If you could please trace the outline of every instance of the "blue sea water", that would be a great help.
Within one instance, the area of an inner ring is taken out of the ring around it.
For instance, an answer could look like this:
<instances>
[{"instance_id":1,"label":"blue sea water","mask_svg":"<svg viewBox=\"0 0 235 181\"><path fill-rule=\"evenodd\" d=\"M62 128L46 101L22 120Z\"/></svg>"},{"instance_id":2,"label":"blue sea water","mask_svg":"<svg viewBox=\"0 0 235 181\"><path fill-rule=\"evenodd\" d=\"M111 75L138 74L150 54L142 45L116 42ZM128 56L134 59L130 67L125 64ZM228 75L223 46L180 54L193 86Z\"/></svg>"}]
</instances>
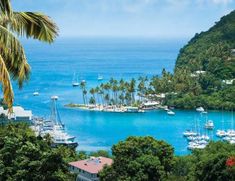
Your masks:
<instances>
[{"instance_id":1,"label":"blue sea water","mask_svg":"<svg viewBox=\"0 0 235 181\"><path fill-rule=\"evenodd\" d=\"M173 145L177 155L181 155L188 154L186 141L182 136L182 132L189 128L193 127L195 118L200 120L202 126L206 118L193 111L188 111L176 110L176 116L169 116L163 111L157 111L138 114L116 113L91 112L74 109L65 108L64 105L71 102L82 103L82 94L80 89L71 86L73 75L76 71L80 80L85 79L87 83L88 88L98 85L97 77L100 73L104 78L103 82L108 81L112 76L116 79L127 79L136 78L142 75L152 76L161 74L162 68L172 72L174 67L176 58L180 48L186 43L186 40L166 40L144 39L118 39L96 38L88 38L86 39L59 39L53 45L48 45L32 41L23 41L28 59L32 69L31 77L22 90L18 90L16 85L14 85L15 95L15 104L20 105L27 109L31 109L35 115L48 117L50 113L50 97L53 95L59 95L59 100L58 105L60 114L63 121L69 134L76 136L79 144L78 150L93 151L101 149L110 150L111 146L130 136L152 136L158 139L162 139ZM231 128L231 113L227 112L223 113L214 111L208 113L208 118L214 120L216 128L221 128L222 116L225 122L225 128ZM35 97L31 94L36 91L40 92L40 96ZM213 131L211 135L216 140Z\"/></svg>"}]
</instances>

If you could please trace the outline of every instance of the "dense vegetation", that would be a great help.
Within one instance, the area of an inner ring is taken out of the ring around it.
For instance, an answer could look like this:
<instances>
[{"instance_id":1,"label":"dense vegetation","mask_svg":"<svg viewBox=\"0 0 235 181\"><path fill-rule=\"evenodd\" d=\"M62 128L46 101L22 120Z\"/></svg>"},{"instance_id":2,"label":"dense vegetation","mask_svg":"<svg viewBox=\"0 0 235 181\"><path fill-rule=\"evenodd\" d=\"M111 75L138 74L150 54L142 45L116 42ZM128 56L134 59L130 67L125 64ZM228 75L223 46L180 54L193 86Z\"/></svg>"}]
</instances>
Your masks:
<instances>
[{"instance_id":1,"label":"dense vegetation","mask_svg":"<svg viewBox=\"0 0 235 181\"><path fill-rule=\"evenodd\" d=\"M191 155L185 156L175 157L175 163L173 167L173 170L168 180L176 180L176 179L193 181L197 180L204 181L231 181L235 180L235 146L228 143L222 142L212 142L203 150L195 150Z\"/></svg>"},{"instance_id":2,"label":"dense vegetation","mask_svg":"<svg viewBox=\"0 0 235 181\"><path fill-rule=\"evenodd\" d=\"M68 171L68 167L67 163L72 161L76 161L81 159L85 159L91 156L101 156L110 157L109 153L105 151L92 152L88 154L82 151L78 153L73 148L69 148L62 146L55 148L51 148L51 141L50 136L40 137L36 137L34 133L27 124L21 123L13 124L15 123L10 123L8 119L4 115L0 115L0 181L6 180L6 181L10 180L41 181L62 181L75 180L75 176Z\"/></svg>"},{"instance_id":3,"label":"dense vegetation","mask_svg":"<svg viewBox=\"0 0 235 181\"><path fill-rule=\"evenodd\" d=\"M225 142L212 142L203 150L194 150L191 155L183 156L174 156L173 149L170 145L163 141L158 141L151 137L130 137L122 141L112 147L112 157L114 161L113 165L107 167L99 174L102 181L156 181L161 180L169 181L180 180L184 181L188 180L193 181L199 180L202 181L233 181L235 178L235 146ZM0 126L0 180L30 180L41 181L45 180L57 181L74 180L75 176L68 171L68 162L87 158L91 156L100 156L111 157L108 152L104 151L93 152L88 154L85 152L77 152L73 149L61 146L53 149L50 145L51 143L50 137L40 138L42 137L36 137L27 124L19 123L15 124L7 122L4 120ZM5 119L2 117L1 120Z\"/></svg>"},{"instance_id":4,"label":"dense vegetation","mask_svg":"<svg viewBox=\"0 0 235 181\"><path fill-rule=\"evenodd\" d=\"M173 166L173 148L168 144L163 141L158 141L151 137L130 137L124 142L120 142L116 145L114 145L112 149L112 153L114 157L114 161L113 165L105 168L100 174L101 180L106 181L133 181L131 180L140 181L159 181L164 179L168 175L171 170Z\"/></svg>"},{"instance_id":5,"label":"dense vegetation","mask_svg":"<svg viewBox=\"0 0 235 181\"><path fill-rule=\"evenodd\" d=\"M102 181L133 181L131 180L140 181L156 181L160 180L171 181L179 180L184 181L188 180L193 181L233 181L235 178L235 145L230 145L229 143L221 142L212 142L203 150L195 150L191 155L185 156L173 156L173 148L163 141L158 141L150 137L129 137L126 141L120 142L116 145L113 146L112 151L114 158L114 163L110 166L107 167L99 174Z\"/></svg>"},{"instance_id":6,"label":"dense vegetation","mask_svg":"<svg viewBox=\"0 0 235 181\"><path fill-rule=\"evenodd\" d=\"M167 102L169 104L184 108L191 108L200 104L212 109L235 109L235 80L232 85L228 85L222 80L231 80L235 79L235 12L233 10L231 13L225 16L211 28L208 31L197 34L190 40L188 44L181 49L176 62L175 71L174 76L180 76L182 81L178 80L174 86L187 86L186 82L191 82L192 86L189 86L194 90L188 90L183 93L179 91L179 95L169 98ZM205 71L204 73L194 76L196 71Z\"/></svg>"},{"instance_id":7,"label":"dense vegetation","mask_svg":"<svg viewBox=\"0 0 235 181\"><path fill-rule=\"evenodd\" d=\"M68 172L67 167L67 162L78 158L75 151L66 147L52 148L50 146L50 139L44 140L40 137L35 137L34 133L29 128L26 124L8 124L6 125L1 125L0 128L0 180L27 180L44 181L51 180L69 180L74 177Z\"/></svg>"}]
</instances>

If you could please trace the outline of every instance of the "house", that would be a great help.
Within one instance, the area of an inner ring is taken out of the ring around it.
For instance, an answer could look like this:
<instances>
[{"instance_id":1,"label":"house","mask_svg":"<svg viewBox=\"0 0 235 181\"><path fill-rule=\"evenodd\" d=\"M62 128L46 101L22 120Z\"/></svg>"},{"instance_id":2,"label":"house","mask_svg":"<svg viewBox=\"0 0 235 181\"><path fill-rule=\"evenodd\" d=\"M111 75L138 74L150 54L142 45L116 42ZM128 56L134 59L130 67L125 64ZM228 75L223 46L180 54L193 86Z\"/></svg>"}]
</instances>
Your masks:
<instances>
[{"instance_id":1,"label":"house","mask_svg":"<svg viewBox=\"0 0 235 181\"><path fill-rule=\"evenodd\" d=\"M232 49L231 52L232 56L235 57L235 49Z\"/></svg>"},{"instance_id":2,"label":"house","mask_svg":"<svg viewBox=\"0 0 235 181\"><path fill-rule=\"evenodd\" d=\"M199 75L200 74L205 74L206 72L207 71L199 70L195 72L195 73Z\"/></svg>"},{"instance_id":3,"label":"house","mask_svg":"<svg viewBox=\"0 0 235 181\"><path fill-rule=\"evenodd\" d=\"M158 101L148 101L146 102L145 102L141 105L142 109L148 110L155 109L160 105L160 102Z\"/></svg>"},{"instance_id":4,"label":"house","mask_svg":"<svg viewBox=\"0 0 235 181\"><path fill-rule=\"evenodd\" d=\"M9 118L7 119L10 119L16 121L22 121L31 122L33 115L31 110L23 110L25 109L19 106L13 106L13 112L9 114L8 109L6 109L5 111L3 107L0 107L0 114L3 114Z\"/></svg>"},{"instance_id":5,"label":"house","mask_svg":"<svg viewBox=\"0 0 235 181\"><path fill-rule=\"evenodd\" d=\"M78 174L76 180L77 181L99 181L99 177L98 173L102 170L105 165L106 165L110 166L113 162L113 160L109 158L103 157L90 157L89 159L72 162L69 163L69 170L73 173Z\"/></svg>"},{"instance_id":6,"label":"house","mask_svg":"<svg viewBox=\"0 0 235 181\"><path fill-rule=\"evenodd\" d=\"M230 79L232 80L222 80L222 82L228 85L232 85L235 80L235 79Z\"/></svg>"}]
</instances>

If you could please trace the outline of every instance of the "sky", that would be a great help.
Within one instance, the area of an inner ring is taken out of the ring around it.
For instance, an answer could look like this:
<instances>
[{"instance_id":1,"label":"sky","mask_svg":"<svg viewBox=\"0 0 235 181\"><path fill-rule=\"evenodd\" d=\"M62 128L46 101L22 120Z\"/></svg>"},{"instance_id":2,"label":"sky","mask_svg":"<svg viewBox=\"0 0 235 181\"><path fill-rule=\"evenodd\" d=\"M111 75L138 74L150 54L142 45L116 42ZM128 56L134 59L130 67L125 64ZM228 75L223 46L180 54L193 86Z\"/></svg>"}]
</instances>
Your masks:
<instances>
[{"instance_id":1,"label":"sky","mask_svg":"<svg viewBox=\"0 0 235 181\"><path fill-rule=\"evenodd\" d=\"M208 29L223 16L235 9L235 0L43 0L12 0L12 6L17 11L30 11L43 12L52 18L57 24L60 30L59 35L62 37L138 37L161 38L186 38L191 37L195 34Z\"/></svg>"}]
</instances>

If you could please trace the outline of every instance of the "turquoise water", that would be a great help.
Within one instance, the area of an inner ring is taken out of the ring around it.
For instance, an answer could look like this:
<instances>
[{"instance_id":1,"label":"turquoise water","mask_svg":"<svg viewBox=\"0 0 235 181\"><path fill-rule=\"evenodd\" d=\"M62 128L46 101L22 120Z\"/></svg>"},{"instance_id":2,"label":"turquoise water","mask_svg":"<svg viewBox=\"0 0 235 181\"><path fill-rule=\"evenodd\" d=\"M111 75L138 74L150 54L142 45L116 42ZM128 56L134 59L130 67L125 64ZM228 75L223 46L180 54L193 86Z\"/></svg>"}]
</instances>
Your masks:
<instances>
[{"instance_id":1,"label":"turquoise water","mask_svg":"<svg viewBox=\"0 0 235 181\"><path fill-rule=\"evenodd\" d=\"M75 135L79 144L78 150L94 151L101 149L110 150L111 146L119 141L124 139L129 136L153 136L158 139L163 139L174 146L176 155L188 154L186 141L182 136L182 132L186 129L193 127L195 118L201 120L201 126L206 119L193 111L176 111L176 116L169 116L163 111L159 111L137 114L90 112L72 109L67 109L62 105L72 102L82 103L82 95L79 88L73 88L71 85L74 71L78 74L80 79L86 79L88 87L93 87L99 84L97 77L100 73L104 78L104 82L113 77L117 79L123 78L125 79L136 78L141 75L153 76L161 73L162 67L172 72L179 49L187 42L184 40L164 40L136 39L61 39L52 45L47 45L35 42L24 42L26 49L27 56L32 68L32 73L30 81L19 91L14 85L15 93L15 103L33 111L34 115L44 116L48 116L50 112L50 97L53 95L59 95L59 110L63 121L66 125L66 129L71 135ZM214 120L216 128L221 128L222 112L209 112L208 118ZM223 117L225 121L225 128L230 128L232 118L230 113L226 112ZM39 90L41 96L33 97L32 93ZM215 140L213 133L210 133Z\"/></svg>"}]
</instances>

